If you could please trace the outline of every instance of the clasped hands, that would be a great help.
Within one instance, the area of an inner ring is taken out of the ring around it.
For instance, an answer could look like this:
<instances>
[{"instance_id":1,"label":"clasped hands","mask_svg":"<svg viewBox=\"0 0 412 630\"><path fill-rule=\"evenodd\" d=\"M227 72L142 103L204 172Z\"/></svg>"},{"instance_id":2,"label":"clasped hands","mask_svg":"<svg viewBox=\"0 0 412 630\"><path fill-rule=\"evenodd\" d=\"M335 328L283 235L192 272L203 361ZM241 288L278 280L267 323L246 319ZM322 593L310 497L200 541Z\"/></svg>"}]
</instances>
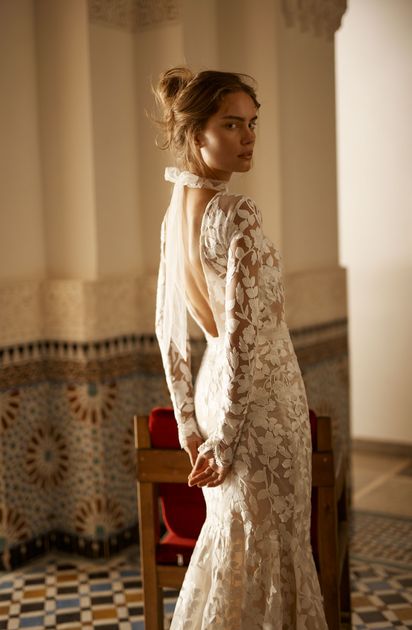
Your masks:
<instances>
[{"instance_id":1,"label":"clasped hands","mask_svg":"<svg viewBox=\"0 0 412 630\"><path fill-rule=\"evenodd\" d=\"M192 470L188 478L188 485L201 487L205 486L210 487L215 487L223 483L231 467L222 467L217 465L214 459L213 452L211 451L203 455L199 454L197 449L203 442L202 438L197 436L193 436L187 439L187 445L185 448L189 455L192 466Z\"/></svg>"}]
</instances>

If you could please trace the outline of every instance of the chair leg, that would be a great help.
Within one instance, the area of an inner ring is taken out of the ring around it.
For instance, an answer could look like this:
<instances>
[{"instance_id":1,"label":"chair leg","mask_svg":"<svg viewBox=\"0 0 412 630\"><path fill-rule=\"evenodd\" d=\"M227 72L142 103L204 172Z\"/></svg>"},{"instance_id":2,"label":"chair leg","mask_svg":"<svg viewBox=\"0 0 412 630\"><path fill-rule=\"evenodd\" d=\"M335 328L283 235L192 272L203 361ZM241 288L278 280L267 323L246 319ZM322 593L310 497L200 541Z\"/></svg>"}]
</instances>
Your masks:
<instances>
[{"instance_id":1,"label":"chair leg","mask_svg":"<svg viewBox=\"0 0 412 630\"><path fill-rule=\"evenodd\" d=\"M341 616L343 621L348 624L350 623L351 619L351 596L350 577L349 554L348 549L347 549L344 560L342 571L340 589Z\"/></svg>"},{"instance_id":2,"label":"chair leg","mask_svg":"<svg viewBox=\"0 0 412 630\"><path fill-rule=\"evenodd\" d=\"M144 599L144 608L145 630L164 630L163 592L162 589L155 586L155 585L147 583L143 583Z\"/></svg>"},{"instance_id":3,"label":"chair leg","mask_svg":"<svg viewBox=\"0 0 412 630\"><path fill-rule=\"evenodd\" d=\"M337 534L337 518L335 493L333 487L318 487L318 528L319 562L319 572L320 584L324 599L324 605L326 618L329 630L339 630L340 626L340 613L338 579L339 571L338 543Z\"/></svg>"},{"instance_id":4,"label":"chair leg","mask_svg":"<svg viewBox=\"0 0 412 630\"><path fill-rule=\"evenodd\" d=\"M163 621L163 601L162 588L159 587L157 574L155 554L156 554L156 541L154 527L155 501L155 495L153 484L141 482L138 485L138 508L140 529L141 563L143 582L144 612L146 630L163 630L164 626Z\"/></svg>"}]
</instances>

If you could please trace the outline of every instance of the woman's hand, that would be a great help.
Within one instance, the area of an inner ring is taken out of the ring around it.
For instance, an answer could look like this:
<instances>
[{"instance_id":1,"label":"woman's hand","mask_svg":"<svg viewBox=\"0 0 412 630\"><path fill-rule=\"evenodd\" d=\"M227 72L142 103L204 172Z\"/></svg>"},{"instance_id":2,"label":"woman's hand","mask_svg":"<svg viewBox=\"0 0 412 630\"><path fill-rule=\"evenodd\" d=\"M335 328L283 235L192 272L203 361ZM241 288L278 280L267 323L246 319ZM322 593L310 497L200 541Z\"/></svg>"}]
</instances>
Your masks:
<instances>
[{"instance_id":1,"label":"woman's hand","mask_svg":"<svg viewBox=\"0 0 412 630\"><path fill-rule=\"evenodd\" d=\"M196 461L188 478L188 485L192 486L196 485L200 487L206 486L209 487L215 487L222 484L229 472L231 467L220 467L215 462L212 451L204 454L205 455L198 454Z\"/></svg>"},{"instance_id":2,"label":"woman's hand","mask_svg":"<svg viewBox=\"0 0 412 630\"><path fill-rule=\"evenodd\" d=\"M188 454L189 456L192 467L194 466L198 455L198 447L205 441L201 437L193 433L190 437L187 438L187 443L184 449Z\"/></svg>"}]
</instances>

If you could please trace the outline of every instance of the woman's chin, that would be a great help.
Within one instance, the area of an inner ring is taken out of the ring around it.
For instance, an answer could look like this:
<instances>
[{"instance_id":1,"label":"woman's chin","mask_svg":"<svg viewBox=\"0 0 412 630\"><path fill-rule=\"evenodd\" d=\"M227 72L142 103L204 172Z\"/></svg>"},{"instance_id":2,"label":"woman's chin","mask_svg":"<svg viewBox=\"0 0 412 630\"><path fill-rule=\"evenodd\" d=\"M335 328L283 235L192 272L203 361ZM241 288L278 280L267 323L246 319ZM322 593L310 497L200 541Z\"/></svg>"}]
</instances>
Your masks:
<instances>
[{"instance_id":1,"label":"woman's chin","mask_svg":"<svg viewBox=\"0 0 412 630\"><path fill-rule=\"evenodd\" d=\"M247 160L245 159L239 166L236 170L236 171L241 173L243 172L247 172L252 169L253 163L252 165L252 160Z\"/></svg>"}]
</instances>

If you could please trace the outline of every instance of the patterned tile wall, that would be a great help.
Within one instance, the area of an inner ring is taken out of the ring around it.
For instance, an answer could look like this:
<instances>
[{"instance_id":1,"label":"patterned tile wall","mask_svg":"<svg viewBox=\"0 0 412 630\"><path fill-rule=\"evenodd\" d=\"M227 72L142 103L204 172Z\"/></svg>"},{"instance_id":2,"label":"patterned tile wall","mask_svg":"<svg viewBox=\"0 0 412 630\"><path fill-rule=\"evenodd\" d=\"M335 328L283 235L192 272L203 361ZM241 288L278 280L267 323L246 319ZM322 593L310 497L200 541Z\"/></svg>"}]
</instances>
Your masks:
<instances>
[{"instance_id":1,"label":"patterned tile wall","mask_svg":"<svg viewBox=\"0 0 412 630\"><path fill-rule=\"evenodd\" d=\"M153 335L143 334L108 338L90 342L51 340L0 347L0 544L1 566L10 568L53 546L92 556L107 555L136 540L137 520L134 462L133 415L148 413L153 406L170 404L156 340ZM311 406L335 417L338 433L347 439L348 431L346 323L337 323L294 332L294 342L304 374ZM204 347L203 340L193 339L193 368L196 375Z\"/></svg>"}]
</instances>

